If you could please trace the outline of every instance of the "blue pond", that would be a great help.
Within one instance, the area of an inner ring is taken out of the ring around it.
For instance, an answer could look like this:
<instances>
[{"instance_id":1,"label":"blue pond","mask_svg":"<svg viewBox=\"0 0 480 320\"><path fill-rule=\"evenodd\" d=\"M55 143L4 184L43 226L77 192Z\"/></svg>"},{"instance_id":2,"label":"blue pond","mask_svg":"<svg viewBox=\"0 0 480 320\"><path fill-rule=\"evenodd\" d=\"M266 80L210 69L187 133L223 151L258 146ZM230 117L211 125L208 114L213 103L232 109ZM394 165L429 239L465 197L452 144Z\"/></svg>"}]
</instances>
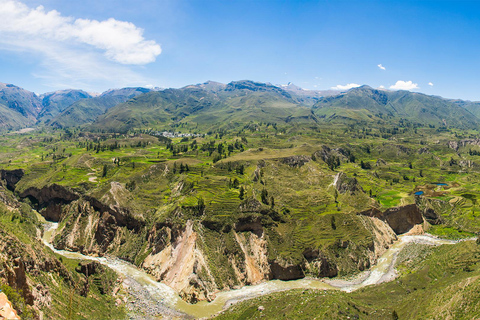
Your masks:
<instances>
[{"instance_id":1,"label":"blue pond","mask_svg":"<svg viewBox=\"0 0 480 320\"><path fill-rule=\"evenodd\" d=\"M422 195L425 193L422 191L418 191L413 194L415 195Z\"/></svg>"},{"instance_id":2,"label":"blue pond","mask_svg":"<svg viewBox=\"0 0 480 320\"><path fill-rule=\"evenodd\" d=\"M447 186L447 184L445 183L433 183L436 184L438 186Z\"/></svg>"}]
</instances>

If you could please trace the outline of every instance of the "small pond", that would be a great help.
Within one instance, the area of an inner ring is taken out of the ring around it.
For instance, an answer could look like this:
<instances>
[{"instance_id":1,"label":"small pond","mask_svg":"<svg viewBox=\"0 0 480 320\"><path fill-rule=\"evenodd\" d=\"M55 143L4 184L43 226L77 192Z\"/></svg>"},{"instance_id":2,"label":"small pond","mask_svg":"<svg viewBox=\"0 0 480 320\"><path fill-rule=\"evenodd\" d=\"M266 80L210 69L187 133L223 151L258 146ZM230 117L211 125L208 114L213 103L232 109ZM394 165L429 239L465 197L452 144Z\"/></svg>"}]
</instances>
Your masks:
<instances>
[{"instance_id":1,"label":"small pond","mask_svg":"<svg viewBox=\"0 0 480 320\"><path fill-rule=\"evenodd\" d=\"M423 195L424 193L424 191L418 191L414 193L414 195L419 196L419 195Z\"/></svg>"}]
</instances>

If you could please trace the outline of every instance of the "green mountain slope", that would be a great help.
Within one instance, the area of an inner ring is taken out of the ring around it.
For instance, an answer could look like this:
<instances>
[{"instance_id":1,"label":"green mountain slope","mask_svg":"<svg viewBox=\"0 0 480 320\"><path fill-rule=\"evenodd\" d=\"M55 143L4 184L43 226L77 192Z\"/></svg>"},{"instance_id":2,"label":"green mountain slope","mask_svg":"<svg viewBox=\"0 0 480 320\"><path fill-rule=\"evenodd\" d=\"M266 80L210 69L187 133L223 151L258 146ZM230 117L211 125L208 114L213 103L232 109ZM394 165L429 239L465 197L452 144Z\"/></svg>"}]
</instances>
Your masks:
<instances>
[{"instance_id":1,"label":"green mountain slope","mask_svg":"<svg viewBox=\"0 0 480 320\"><path fill-rule=\"evenodd\" d=\"M33 125L34 123L32 120L25 117L17 111L11 109L4 105L0 104L0 131L15 129Z\"/></svg>"},{"instance_id":2,"label":"green mountain slope","mask_svg":"<svg viewBox=\"0 0 480 320\"><path fill-rule=\"evenodd\" d=\"M9 108L16 111L28 119L35 120L38 115L42 109L42 105L38 96L34 93L13 85L0 83L0 102Z\"/></svg>"},{"instance_id":3,"label":"green mountain slope","mask_svg":"<svg viewBox=\"0 0 480 320\"><path fill-rule=\"evenodd\" d=\"M453 102L457 105L464 108L473 114L477 117L480 118L480 102L473 101L456 100L451 101Z\"/></svg>"},{"instance_id":4,"label":"green mountain slope","mask_svg":"<svg viewBox=\"0 0 480 320\"><path fill-rule=\"evenodd\" d=\"M344 93L337 96L321 98L314 106L315 113L329 121L361 120L370 122L406 119L413 122L428 125L461 127L466 128L473 128L479 125L480 120L467 110L449 100L434 96L430 96L423 94L406 91L389 91L373 89L367 86L352 89Z\"/></svg>"},{"instance_id":5,"label":"green mountain slope","mask_svg":"<svg viewBox=\"0 0 480 320\"><path fill-rule=\"evenodd\" d=\"M150 89L142 88L122 88L124 89L110 90L97 97L88 99L83 99L76 102L62 112L57 116L51 120L51 125L55 127L68 127L81 125L87 123L92 122L100 115L110 108L116 105L136 96L150 91Z\"/></svg>"},{"instance_id":6,"label":"green mountain slope","mask_svg":"<svg viewBox=\"0 0 480 320\"><path fill-rule=\"evenodd\" d=\"M38 115L42 108L42 106L39 98L33 93L11 84L0 83L0 131L11 129L16 129L27 126L30 126L34 124Z\"/></svg>"},{"instance_id":7,"label":"green mountain slope","mask_svg":"<svg viewBox=\"0 0 480 320\"><path fill-rule=\"evenodd\" d=\"M315 118L312 114L310 109L299 104L288 92L272 85L247 81L237 81L224 86L207 86L190 86L180 89L169 89L158 92L152 92L132 99L125 103L110 109L106 114L99 117L91 128L98 130L119 130L124 131L134 128L144 128L159 127L174 124L191 124L195 126L201 126L205 128L234 126L251 122L261 122L282 123L298 121L303 122L315 122Z\"/></svg>"},{"instance_id":8,"label":"green mountain slope","mask_svg":"<svg viewBox=\"0 0 480 320\"><path fill-rule=\"evenodd\" d=\"M74 103L82 99L88 99L93 97L90 94L84 91L80 90L61 90L53 92L44 94L40 96L42 103L43 107L41 111L38 116L38 120L43 122L47 122L57 115L70 106Z\"/></svg>"}]
</instances>

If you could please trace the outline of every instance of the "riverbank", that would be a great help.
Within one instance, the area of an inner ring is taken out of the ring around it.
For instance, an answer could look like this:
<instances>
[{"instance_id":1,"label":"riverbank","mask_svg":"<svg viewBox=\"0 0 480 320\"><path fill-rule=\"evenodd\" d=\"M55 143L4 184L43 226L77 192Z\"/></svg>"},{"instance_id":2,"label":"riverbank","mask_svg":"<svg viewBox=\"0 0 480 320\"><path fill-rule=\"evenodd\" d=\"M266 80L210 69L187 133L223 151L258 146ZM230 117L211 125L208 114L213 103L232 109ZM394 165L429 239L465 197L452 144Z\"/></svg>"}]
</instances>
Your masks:
<instances>
[{"instance_id":1,"label":"riverbank","mask_svg":"<svg viewBox=\"0 0 480 320\"><path fill-rule=\"evenodd\" d=\"M428 234L420 235L409 235L399 236L399 240L394 243L378 260L377 264L370 269L350 279L303 279L287 281L273 280L252 286L246 286L240 289L220 292L212 302L202 301L196 304L190 304L181 299L174 290L162 283L158 282L151 276L144 271L129 263L114 257L92 257L83 255L77 252L72 252L56 249L51 245L50 240L59 224L53 223L48 223L45 229L43 242L57 253L71 259L88 260L97 261L113 269L124 277L124 287L132 297L126 305L131 314L142 312L141 317L154 317L160 314L169 319L182 318L205 318L210 317L239 302L276 292L297 289L340 290L346 292L352 292L364 287L394 280L397 276L395 265L396 258L399 252L409 243L418 243L432 245L454 244L460 241L441 239Z\"/></svg>"}]
</instances>

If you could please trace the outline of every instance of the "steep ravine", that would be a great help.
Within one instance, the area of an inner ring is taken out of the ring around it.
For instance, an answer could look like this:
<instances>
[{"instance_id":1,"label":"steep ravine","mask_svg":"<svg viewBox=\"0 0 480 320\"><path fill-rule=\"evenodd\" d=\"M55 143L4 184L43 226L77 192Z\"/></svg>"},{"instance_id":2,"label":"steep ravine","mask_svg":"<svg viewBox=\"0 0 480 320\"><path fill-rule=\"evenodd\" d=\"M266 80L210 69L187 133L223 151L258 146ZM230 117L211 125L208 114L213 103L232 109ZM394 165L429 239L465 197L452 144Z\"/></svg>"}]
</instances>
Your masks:
<instances>
[{"instance_id":1,"label":"steep ravine","mask_svg":"<svg viewBox=\"0 0 480 320\"><path fill-rule=\"evenodd\" d=\"M395 279L396 273L394 268L396 256L406 244L414 242L432 245L453 244L459 241L438 239L429 235L403 235L378 259L378 263L369 270L361 273L352 280L327 280L305 279L286 281L275 280L264 282L258 285L246 286L240 289L220 292L212 302L201 301L195 304L190 304L181 299L174 290L162 283L158 282L149 274L122 260L112 257L96 257L86 256L79 253L55 249L49 242L52 232L45 232L44 243L57 253L73 259L95 260L110 267L123 275L129 288L138 292L140 286L145 291L143 295L136 294L136 303L148 308L155 308L155 312L163 314L166 318L177 317L190 317L200 318L209 317L227 308L234 303L279 291L303 288L330 290L341 290L350 292L369 285L377 284ZM47 228L54 229L59 225L51 222Z\"/></svg>"},{"instance_id":2,"label":"steep ravine","mask_svg":"<svg viewBox=\"0 0 480 320\"><path fill-rule=\"evenodd\" d=\"M30 188L22 192L20 196L28 199L47 220L59 222L59 229L52 242L55 248L79 252L86 255L101 256L107 255L119 257L141 267L156 279L172 288L186 301L193 303L205 300L212 301L219 292L277 279L284 280L330 277L349 274L352 270L363 271L376 264L378 259L392 244L398 237L392 229L400 226L404 230L424 220L417 207L404 207L384 212L370 212L351 217L371 236L371 241L361 245L351 241L337 241L334 246L322 249L308 248L303 251L303 258L298 261L288 261L272 252L270 237L273 231L271 226L265 226L260 218L251 218L238 220L227 233L221 232L222 242L213 243L216 248L212 248L212 242L208 242L208 238L216 235L199 220L186 220L184 224L177 224L165 222L148 225L140 214L134 214L128 209L123 207L115 200L108 205L101 201L90 196L82 196L61 186L53 185L40 189ZM115 199L115 195L121 192L121 185L112 183L111 199ZM216 265L220 258L222 265Z\"/></svg>"}]
</instances>

